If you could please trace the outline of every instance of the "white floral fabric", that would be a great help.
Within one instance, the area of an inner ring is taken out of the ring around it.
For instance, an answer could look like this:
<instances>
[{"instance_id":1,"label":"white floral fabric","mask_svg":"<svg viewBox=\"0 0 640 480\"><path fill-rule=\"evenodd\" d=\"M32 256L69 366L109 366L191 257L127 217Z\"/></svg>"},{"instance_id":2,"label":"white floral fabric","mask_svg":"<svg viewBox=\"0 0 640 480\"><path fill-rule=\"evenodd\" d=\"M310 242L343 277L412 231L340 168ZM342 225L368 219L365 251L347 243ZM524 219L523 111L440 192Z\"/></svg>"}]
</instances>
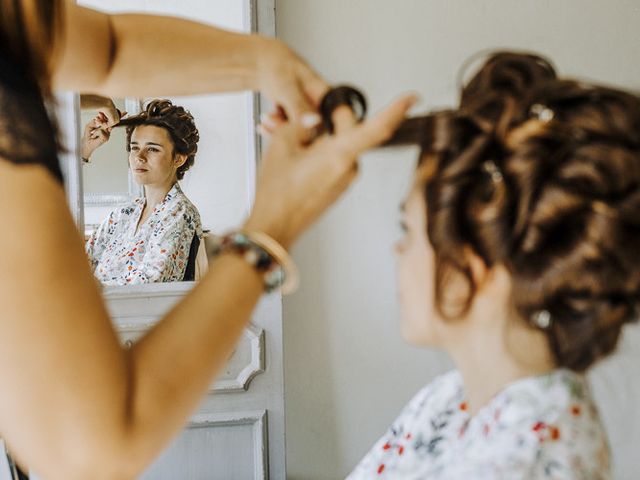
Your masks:
<instances>
[{"instance_id":1,"label":"white floral fabric","mask_svg":"<svg viewBox=\"0 0 640 480\"><path fill-rule=\"evenodd\" d=\"M158 204L145 222L136 229L146 202L144 198L135 199L131 204L115 209L93 233L86 243L86 251L95 277L104 285L124 285L163 282L183 281L188 261L191 244L195 234L201 239L203 233L199 212L176 183L167 194L162 202Z\"/></svg>"},{"instance_id":2,"label":"white floral fabric","mask_svg":"<svg viewBox=\"0 0 640 480\"><path fill-rule=\"evenodd\" d=\"M472 418L469 414L461 375L456 370L438 377L413 398L385 435L379 440L349 476L348 480L373 479L447 479L451 480L518 479L597 480L610 478L608 442L585 377L566 369L559 369L544 375L522 379L508 385Z\"/></svg>"}]
</instances>

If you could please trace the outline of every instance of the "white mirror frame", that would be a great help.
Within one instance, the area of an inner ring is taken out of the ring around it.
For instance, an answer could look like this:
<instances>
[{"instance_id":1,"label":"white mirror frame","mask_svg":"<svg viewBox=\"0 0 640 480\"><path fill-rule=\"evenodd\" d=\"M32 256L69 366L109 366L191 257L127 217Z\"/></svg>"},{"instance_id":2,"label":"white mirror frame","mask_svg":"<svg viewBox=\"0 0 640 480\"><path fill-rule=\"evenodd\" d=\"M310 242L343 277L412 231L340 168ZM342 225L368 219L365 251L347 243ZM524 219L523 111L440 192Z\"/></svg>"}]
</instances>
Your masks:
<instances>
[{"instance_id":1,"label":"white mirror frame","mask_svg":"<svg viewBox=\"0 0 640 480\"><path fill-rule=\"evenodd\" d=\"M66 149L59 155L63 172L69 207L80 232L84 232L84 208L86 204L93 206L111 206L128 200L131 195L136 195L137 185L133 186L130 181L129 196L116 192L88 196L84 194L82 182L82 165L79 153L79 144L81 135L79 95L71 92L57 94L57 114L62 142ZM262 146L260 137L255 128L259 121L260 113L266 106L265 102L258 93L254 93L246 114L250 120L249 131L246 139L250 162L247 169L247 183L252 186L250 194L249 207L253 202L253 198L257 164L259 160ZM248 31L268 36L275 36L275 0L244 0L246 5L244 21ZM109 300L130 296L133 288L138 295L149 294L167 296L184 295L196 282L173 282L170 284L160 283L131 286L107 286L103 288L104 297ZM130 104L133 113L141 109L140 99L126 98L128 108Z\"/></svg>"}]
</instances>

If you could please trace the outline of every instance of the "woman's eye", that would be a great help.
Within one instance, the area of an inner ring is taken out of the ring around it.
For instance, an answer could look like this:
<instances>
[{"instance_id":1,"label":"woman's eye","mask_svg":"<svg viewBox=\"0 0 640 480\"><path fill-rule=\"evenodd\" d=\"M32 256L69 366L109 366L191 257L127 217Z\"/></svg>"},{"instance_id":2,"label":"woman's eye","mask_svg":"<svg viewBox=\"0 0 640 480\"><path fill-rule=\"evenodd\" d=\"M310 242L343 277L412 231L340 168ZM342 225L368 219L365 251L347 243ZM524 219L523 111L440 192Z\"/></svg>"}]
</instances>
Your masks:
<instances>
[{"instance_id":1,"label":"woman's eye","mask_svg":"<svg viewBox=\"0 0 640 480\"><path fill-rule=\"evenodd\" d=\"M150 146L149 151L154 152L159 152L159 150L157 148L151 147Z\"/></svg>"},{"instance_id":2,"label":"woman's eye","mask_svg":"<svg viewBox=\"0 0 640 480\"><path fill-rule=\"evenodd\" d=\"M132 151L137 151L140 149L136 146L131 146L130 149Z\"/></svg>"}]
</instances>

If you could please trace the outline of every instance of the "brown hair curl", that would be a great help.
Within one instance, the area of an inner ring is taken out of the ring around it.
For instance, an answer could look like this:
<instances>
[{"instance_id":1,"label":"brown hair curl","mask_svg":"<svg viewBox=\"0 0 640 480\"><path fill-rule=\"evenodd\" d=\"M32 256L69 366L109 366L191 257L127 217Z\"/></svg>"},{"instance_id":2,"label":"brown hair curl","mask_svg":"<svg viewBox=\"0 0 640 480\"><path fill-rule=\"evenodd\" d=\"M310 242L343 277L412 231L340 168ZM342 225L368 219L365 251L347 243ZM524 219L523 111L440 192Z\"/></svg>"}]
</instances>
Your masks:
<instances>
[{"instance_id":1,"label":"brown hair curl","mask_svg":"<svg viewBox=\"0 0 640 480\"><path fill-rule=\"evenodd\" d=\"M39 85L42 94L48 101L51 97L51 75L54 62L58 59L60 42L62 35L62 27L64 3L60 0L0 0L0 42L2 54L9 56L13 64L12 68L19 70L21 74Z\"/></svg>"},{"instance_id":2,"label":"brown hair curl","mask_svg":"<svg viewBox=\"0 0 640 480\"><path fill-rule=\"evenodd\" d=\"M131 137L135 128L144 125L156 126L166 129L170 136L174 147L174 154L182 154L187 156L185 163L176 170L177 180L183 179L185 172L194 164L199 138L199 134L192 115L181 106L173 105L170 100L162 99L157 99L149 102L144 110L137 115L122 119L118 126L126 126L126 139L127 151L130 151Z\"/></svg>"},{"instance_id":3,"label":"brown hair curl","mask_svg":"<svg viewBox=\"0 0 640 480\"><path fill-rule=\"evenodd\" d=\"M620 90L559 78L548 61L536 55L501 52L492 55L462 90L459 108L407 120L388 144L418 143L422 148L420 165L433 161L424 189L428 220L428 236L436 254L436 300L439 311L446 316L463 315L470 309L476 289L464 249L471 247L489 267L502 263L509 271L512 279L512 299L516 311L529 322L540 312L548 312L552 320L545 330L557 364L581 372L615 348L623 325L636 319L640 294L640 97ZM458 273L467 281L469 294L455 315L446 314L443 303L446 276Z\"/></svg>"}]
</instances>

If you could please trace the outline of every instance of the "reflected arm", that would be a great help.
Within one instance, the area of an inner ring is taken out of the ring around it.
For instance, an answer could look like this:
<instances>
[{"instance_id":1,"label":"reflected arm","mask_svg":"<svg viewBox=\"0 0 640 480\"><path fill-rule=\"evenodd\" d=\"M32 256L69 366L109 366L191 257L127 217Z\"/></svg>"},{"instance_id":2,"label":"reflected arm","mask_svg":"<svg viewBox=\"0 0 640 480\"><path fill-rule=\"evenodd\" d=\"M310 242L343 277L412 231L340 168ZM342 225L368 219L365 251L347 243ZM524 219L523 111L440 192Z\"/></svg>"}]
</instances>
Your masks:
<instances>
[{"instance_id":1,"label":"reflected arm","mask_svg":"<svg viewBox=\"0 0 640 480\"><path fill-rule=\"evenodd\" d=\"M81 109L99 109L104 107L115 108L113 101L109 97L105 97L97 95L87 94L81 94L80 97L80 105Z\"/></svg>"}]
</instances>

